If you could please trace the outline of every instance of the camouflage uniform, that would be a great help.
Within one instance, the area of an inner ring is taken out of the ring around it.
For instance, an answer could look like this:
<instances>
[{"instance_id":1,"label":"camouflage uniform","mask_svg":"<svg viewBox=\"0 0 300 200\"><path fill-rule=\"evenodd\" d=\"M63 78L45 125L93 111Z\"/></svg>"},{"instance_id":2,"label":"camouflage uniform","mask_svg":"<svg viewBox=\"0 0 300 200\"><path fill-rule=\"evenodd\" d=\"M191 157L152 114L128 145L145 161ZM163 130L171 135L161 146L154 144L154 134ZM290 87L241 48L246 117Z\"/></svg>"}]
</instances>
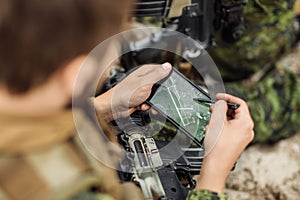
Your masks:
<instances>
[{"instance_id":1,"label":"camouflage uniform","mask_svg":"<svg viewBox=\"0 0 300 200\"><path fill-rule=\"evenodd\" d=\"M140 190L132 183L120 183L115 170L103 165L88 153L75 133L75 127L72 113L70 110L46 116L31 117L17 116L8 114L0 113L0 199L5 200L105 200L121 199L128 200L139 200L144 199ZM77 110L77 120L81 123L76 125L76 127L81 126L81 130L86 130L86 134L98 133L94 126L81 111ZM226 196L217 194L206 190L201 190L191 193L190 199L219 199L224 200L228 199ZM114 154L120 155L110 145L103 142L97 148L101 154L103 159L111 160Z\"/></svg>"},{"instance_id":2,"label":"camouflage uniform","mask_svg":"<svg viewBox=\"0 0 300 200\"><path fill-rule=\"evenodd\" d=\"M278 58L291 49L295 43L296 37L295 30L293 27L293 20L295 16L292 9L293 2L284 0L275 1L269 0L249 0L245 8L244 13L246 29L246 34L241 40L234 44L229 44L218 39L218 44L217 48L210 48L209 51L220 70L228 93L232 93L243 98L248 102L255 124L255 128L256 136L253 142L273 142L285 137L289 136L299 131L300 123L299 116L300 118L300 90L299 77L286 66L278 62Z\"/></svg>"}]
</instances>

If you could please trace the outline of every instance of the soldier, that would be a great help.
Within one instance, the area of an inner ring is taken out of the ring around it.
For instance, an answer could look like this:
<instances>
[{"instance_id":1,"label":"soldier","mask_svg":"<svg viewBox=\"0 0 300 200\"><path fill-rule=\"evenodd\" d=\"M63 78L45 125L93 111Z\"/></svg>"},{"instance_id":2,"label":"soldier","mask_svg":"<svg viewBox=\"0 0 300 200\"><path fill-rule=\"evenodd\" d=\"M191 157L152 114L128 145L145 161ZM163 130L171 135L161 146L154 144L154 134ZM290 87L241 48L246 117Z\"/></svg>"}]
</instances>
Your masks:
<instances>
[{"instance_id":1,"label":"soldier","mask_svg":"<svg viewBox=\"0 0 300 200\"><path fill-rule=\"evenodd\" d=\"M278 59L292 49L296 41L297 35L297 29L299 29L299 22L295 21L295 13L299 15L299 5L300 1L297 1L293 10L294 1L288 1L284 0L276 1L267 1L249 0L244 10L244 14L246 30L245 36L239 41L233 44L224 42L219 37L217 47L209 49L210 54L216 63L220 70L228 92L246 99L252 112L255 123L256 136L253 142L274 142L278 140L289 136L299 131L300 122L298 119L300 115L299 109L300 105L300 93L299 76Z\"/></svg>"},{"instance_id":2,"label":"soldier","mask_svg":"<svg viewBox=\"0 0 300 200\"><path fill-rule=\"evenodd\" d=\"M277 1L265 0L249 0L244 8L244 21L246 29L245 34L240 40L234 43L229 43L222 39L222 33L217 33L216 37L217 47L208 47L208 52L217 65L221 73L227 92L235 95L247 100L255 123L256 136L253 142L275 142L298 132L300 123L298 119L300 116L299 108L300 104L299 94L300 96L299 72L294 72L288 64L278 60L292 49L299 38L300 16L300 0L281 0ZM154 24L160 26L161 18L148 17L136 19L144 24ZM183 70L188 71L185 75L197 82L199 78L190 68L189 64L187 70L184 65Z\"/></svg>"},{"instance_id":3,"label":"soldier","mask_svg":"<svg viewBox=\"0 0 300 200\"><path fill-rule=\"evenodd\" d=\"M83 127L87 134L98 133L96 128L83 111L78 108L71 110L69 106L76 75L81 64L90 50L96 45L108 37L122 30L123 20L127 18L128 12L131 2L123 0L116 0L108 2L104 0L64 1L57 0L49 1L29 0L25 1L11 0L0 0L0 144L0 199L6 200L41 199L72 199L76 200L87 199L143 199L140 190L133 184L121 184L114 170L101 163L88 153L80 141L76 131L72 113L78 113L81 119L76 125ZM228 199L223 193L225 181L236 159L247 145L253 138L253 123L246 103L242 100L231 95L219 94L219 101L212 107L212 119L209 125L206 146L215 140L213 132L221 125L222 129L218 141L210 153L204 160L200 177L195 191L191 193L190 199ZM95 98L94 104L100 120L104 121L103 116L112 116L112 110L119 112L118 116L126 116L144 102L149 95L153 84L168 75L171 69L170 63L162 65L147 65L140 68L125 79L118 85L106 93ZM116 152L113 147L100 139L99 152L104 160L110 160ZM225 101L241 104L239 108L227 119L227 105ZM116 97L118 103L114 109L111 104L112 93L122 94ZM131 94L133 88L137 88L136 93ZM149 109L144 104L140 108ZM130 108L126 107L128 101Z\"/></svg>"}]
</instances>

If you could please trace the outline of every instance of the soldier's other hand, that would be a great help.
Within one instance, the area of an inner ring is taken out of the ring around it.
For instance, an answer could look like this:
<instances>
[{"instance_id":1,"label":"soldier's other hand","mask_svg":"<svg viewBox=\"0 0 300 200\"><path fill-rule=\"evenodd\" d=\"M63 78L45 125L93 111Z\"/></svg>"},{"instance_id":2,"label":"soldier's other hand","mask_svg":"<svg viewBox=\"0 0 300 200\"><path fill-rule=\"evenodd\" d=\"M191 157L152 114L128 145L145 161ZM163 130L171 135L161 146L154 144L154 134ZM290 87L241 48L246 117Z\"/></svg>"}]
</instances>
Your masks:
<instances>
[{"instance_id":1,"label":"soldier's other hand","mask_svg":"<svg viewBox=\"0 0 300 200\"><path fill-rule=\"evenodd\" d=\"M253 140L254 134L253 130L254 124L248 109L246 102L241 99L228 94L218 94L217 97L218 100L212 108L212 115L208 127L204 143L206 154L197 186L198 189L208 189L217 192L222 193L224 188L226 179L236 160L248 144ZM234 103L241 105L235 110L229 110L226 102Z\"/></svg>"}]
</instances>

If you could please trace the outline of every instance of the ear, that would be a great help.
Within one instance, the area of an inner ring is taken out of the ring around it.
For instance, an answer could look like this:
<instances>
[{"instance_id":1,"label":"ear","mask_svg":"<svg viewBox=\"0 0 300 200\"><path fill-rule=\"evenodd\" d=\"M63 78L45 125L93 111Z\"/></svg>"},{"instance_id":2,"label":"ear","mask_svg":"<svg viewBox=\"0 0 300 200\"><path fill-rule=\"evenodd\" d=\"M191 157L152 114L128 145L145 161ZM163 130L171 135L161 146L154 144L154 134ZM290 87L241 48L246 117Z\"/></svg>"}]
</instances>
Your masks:
<instances>
[{"instance_id":1,"label":"ear","mask_svg":"<svg viewBox=\"0 0 300 200\"><path fill-rule=\"evenodd\" d=\"M74 85L76 80L77 74L78 73L80 68L86 57L87 56L81 55L83 56L79 56L70 61L65 65L60 72L60 77L62 89L64 89L67 95L68 94L70 97L72 94Z\"/></svg>"}]
</instances>

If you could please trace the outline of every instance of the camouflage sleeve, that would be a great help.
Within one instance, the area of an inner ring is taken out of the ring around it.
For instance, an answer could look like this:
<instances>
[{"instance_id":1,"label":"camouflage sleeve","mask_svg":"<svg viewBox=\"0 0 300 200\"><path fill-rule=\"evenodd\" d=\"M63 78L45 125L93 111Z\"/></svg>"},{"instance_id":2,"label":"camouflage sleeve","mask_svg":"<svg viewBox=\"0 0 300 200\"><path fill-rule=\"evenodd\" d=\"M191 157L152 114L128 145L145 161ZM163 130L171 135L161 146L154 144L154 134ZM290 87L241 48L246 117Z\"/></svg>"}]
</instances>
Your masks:
<instances>
[{"instance_id":1,"label":"camouflage sleeve","mask_svg":"<svg viewBox=\"0 0 300 200\"><path fill-rule=\"evenodd\" d=\"M83 193L72 198L71 200L114 200L114 198L107 194L98 193L90 192L85 192L87 193Z\"/></svg>"},{"instance_id":2,"label":"camouflage sleeve","mask_svg":"<svg viewBox=\"0 0 300 200\"><path fill-rule=\"evenodd\" d=\"M188 200L229 200L229 199L226 195L222 194L220 194L207 190L199 190L192 192L189 197Z\"/></svg>"}]
</instances>

